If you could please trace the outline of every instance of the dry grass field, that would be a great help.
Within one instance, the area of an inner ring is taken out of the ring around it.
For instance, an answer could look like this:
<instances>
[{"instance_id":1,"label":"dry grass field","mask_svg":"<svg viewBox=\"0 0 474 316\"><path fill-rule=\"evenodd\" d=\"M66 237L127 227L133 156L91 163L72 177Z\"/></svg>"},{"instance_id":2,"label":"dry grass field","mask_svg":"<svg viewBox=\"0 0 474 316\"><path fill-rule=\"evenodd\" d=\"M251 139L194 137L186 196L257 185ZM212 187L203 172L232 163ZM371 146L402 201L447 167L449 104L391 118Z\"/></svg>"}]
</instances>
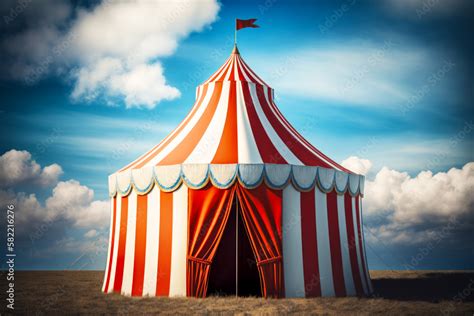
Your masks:
<instances>
[{"instance_id":1,"label":"dry grass field","mask_svg":"<svg viewBox=\"0 0 474 316\"><path fill-rule=\"evenodd\" d=\"M225 315L230 314L249 315L276 315L293 314L298 315L331 314L370 315L376 314L407 315L474 315L474 272L436 271L394 271L371 271L375 292L374 297L361 299L357 298L276 299L266 299L251 297L212 297L204 299L182 298L129 298L114 294L106 295L100 292L103 275L102 271L16 271L16 281L15 314L41 315L46 314L146 314L159 313L171 315L198 314ZM4 286L2 281L2 300L1 315L7 313Z\"/></svg>"}]
</instances>

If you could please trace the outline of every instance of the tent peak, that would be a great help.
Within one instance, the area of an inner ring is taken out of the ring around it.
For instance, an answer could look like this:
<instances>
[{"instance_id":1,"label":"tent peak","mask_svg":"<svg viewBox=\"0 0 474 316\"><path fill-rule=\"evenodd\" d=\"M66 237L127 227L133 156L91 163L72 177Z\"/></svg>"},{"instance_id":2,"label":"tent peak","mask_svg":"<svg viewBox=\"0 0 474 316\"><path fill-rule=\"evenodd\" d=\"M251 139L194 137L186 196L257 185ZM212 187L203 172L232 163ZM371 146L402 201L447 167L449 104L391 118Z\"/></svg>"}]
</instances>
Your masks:
<instances>
[{"instance_id":1,"label":"tent peak","mask_svg":"<svg viewBox=\"0 0 474 316\"><path fill-rule=\"evenodd\" d=\"M237 44L234 45L234 46L231 54L235 54L240 55L240 53L237 47Z\"/></svg>"}]
</instances>

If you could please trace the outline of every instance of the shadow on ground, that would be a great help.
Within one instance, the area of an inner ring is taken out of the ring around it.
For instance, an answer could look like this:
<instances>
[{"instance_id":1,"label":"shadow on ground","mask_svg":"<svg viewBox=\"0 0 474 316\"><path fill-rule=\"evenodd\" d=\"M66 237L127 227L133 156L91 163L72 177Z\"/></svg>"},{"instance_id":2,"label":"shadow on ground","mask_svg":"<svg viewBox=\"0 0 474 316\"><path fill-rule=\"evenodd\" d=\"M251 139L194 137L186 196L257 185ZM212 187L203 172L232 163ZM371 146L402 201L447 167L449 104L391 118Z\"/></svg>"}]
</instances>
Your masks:
<instances>
[{"instance_id":1,"label":"shadow on ground","mask_svg":"<svg viewBox=\"0 0 474 316\"><path fill-rule=\"evenodd\" d=\"M474 273L460 272L447 273L445 272L409 272L401 276L399 272L395 272L397 276L377 278L376 272L372 272L373 276L374 297L387 299L409 301L420 301L437 302L447 300L470 302L474 302ZM385 275L391 273L384 271Z\"/></svg>"}]
</instances>

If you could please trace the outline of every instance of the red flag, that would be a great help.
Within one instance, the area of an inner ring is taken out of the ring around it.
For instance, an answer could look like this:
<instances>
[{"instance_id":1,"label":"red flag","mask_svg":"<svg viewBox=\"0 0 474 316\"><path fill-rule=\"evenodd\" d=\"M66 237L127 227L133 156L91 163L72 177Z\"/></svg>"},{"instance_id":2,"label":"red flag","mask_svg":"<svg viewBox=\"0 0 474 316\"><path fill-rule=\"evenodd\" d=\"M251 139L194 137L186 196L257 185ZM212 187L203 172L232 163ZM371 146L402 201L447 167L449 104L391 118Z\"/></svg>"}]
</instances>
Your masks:
<instances>
[{"instance_id":1,"label":"red flag","mask_svg":"<svg viewBox=\"0 0 474 316\"><path fill-rule=\"evenodd\" d=\"M252 19L244 20L236 19L236 30L240 30L240 29L249 27L254 28L258 28L259 26L253 23L258 19Z\"/></svg>"}]
</instances>

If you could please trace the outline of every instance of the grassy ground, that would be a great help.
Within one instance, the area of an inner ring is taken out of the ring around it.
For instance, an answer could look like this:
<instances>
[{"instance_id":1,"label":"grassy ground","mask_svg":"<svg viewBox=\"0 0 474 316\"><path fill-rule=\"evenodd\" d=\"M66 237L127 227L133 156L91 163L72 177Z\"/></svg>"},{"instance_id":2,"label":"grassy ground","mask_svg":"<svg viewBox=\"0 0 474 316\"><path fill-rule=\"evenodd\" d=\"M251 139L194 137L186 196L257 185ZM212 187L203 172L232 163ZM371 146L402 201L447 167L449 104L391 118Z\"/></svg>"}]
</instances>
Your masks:
<instances>
[{"instance_id":1,"label":"grassy ground","mask_svg":"<svg viewBox=\"0 0 474 316\"><path fill-rule=\"evenodd\" d=\"M377 314L402 315L410 314L415 315L421 314L430 315L474 315L474 272L434 271L413 272L401 271L371 271L375 292L374 297L361 299L357 298L276 299L266 299L251 297L242 298L228 297L212 297L204 299L182 298L129 298L114 294L105 295L100 291L104 272L94 271L38 271L34 272L16 271L16 282L15 313L39 315L47 314L140 314L161 313L170 315L181 314L241 314L266 314L270 315L281 314L352 314L368 315ZM2 315L6 313L3 284L2 285L2 305L0 309Z\"/></svg>"}]
</instances>

